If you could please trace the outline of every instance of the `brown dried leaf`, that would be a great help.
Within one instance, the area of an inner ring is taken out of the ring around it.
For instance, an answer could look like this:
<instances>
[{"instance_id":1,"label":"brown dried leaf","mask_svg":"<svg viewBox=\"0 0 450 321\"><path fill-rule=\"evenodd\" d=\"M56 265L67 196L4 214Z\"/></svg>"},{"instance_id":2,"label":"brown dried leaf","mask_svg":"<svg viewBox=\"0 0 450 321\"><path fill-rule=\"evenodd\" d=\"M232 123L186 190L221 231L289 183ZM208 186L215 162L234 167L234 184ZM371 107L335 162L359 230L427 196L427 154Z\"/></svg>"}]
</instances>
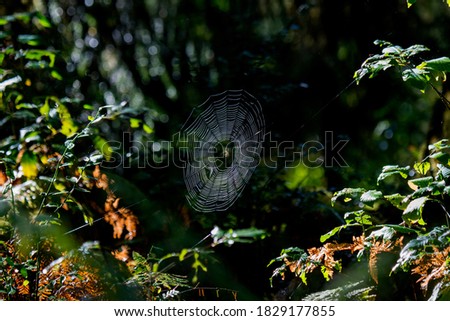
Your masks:
<instances>
[{"instance_id":1,"label":"brown dried leaf","mask_svg":"<svg viewBox=\"0 0 450 321\"><path fill-rule=\"evenodd\" d=\"M411 269L412 274L417 274L421 277L416 281L419 282L423 291L427 291L429 282L433 280L437 280L443 278L449 268L448 259L450 252L450 247L445 248L444 250L440 250L436 247L433 247L433 253L428 253L424 255L419 259L414 262L415 267Z\"/></svg>"}]
</instances>

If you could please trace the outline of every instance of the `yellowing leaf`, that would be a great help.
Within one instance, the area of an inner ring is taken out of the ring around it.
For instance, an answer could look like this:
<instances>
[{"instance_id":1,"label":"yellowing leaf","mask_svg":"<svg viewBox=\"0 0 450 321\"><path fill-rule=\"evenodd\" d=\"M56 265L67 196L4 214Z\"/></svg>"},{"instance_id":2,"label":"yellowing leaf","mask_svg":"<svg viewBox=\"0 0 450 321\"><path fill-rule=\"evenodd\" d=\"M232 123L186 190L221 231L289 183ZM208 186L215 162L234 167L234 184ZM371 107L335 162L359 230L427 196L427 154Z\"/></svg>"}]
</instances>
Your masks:
<instances>
[{"instance_id":1,"label":"yellowing leaf","mask_svg":"<svg viewBox=\"0 0 450 321\"><path fill-rule=\"evenodd\" d=\"M47 98L45 102L39 109L40 113L47 118L49 114L50 110L50 106L49 105L48 100Z\"/></svg>"},{"instance_id":2,"label":"yellowing leaf","mask_svg":"<svg viewBox=\"0 0 450 321\"><path fill-rule=\"evenodd\" d=\"M182 261L184 260L189 251L188 249L182 249L182 250L179 255L179 260Z\"/></svg>"},{"instance_id":3,"label":"yellowing leaf","mask_svg":"<svg viewBox=\"0 0 450 321\"><path fill-rule=\"evenodd\" d=\"M153 128L152 128L146 124L143 125L143 129L146 133L150 134L154 132Z\"/></svg>"},{"instance_id":4,"label":"yellowing leaf","mask_svg":"<svg viewBox=\"0 0 450 321\"><path fill-rule=\"evenodd\" d=\"M140 127L140 123L143 122L139 119L135 118L130 118L130 124L131 128L138 128Z\"/></svg>"},{"instance_id":5,"label":"yellowing leaf","mask_svg":"<svg viewBox=\"0 0 450 321\"><path fill-rule=\"evenodd\" d=\"M22 169L23 175L28 178L33 178L37 176L38 172L38 160L36 155L30 151L25 151L22 157L20 162Z\"/></svg>"},{"instance_id":6,"label":"yellowing leaf","mask_svg":"<svg viewBox=\"0 0 450 321\"><path fill-rule=\"evenodd\" d=\"M104 158L108 161L110 160L112 155L113 151L107 140L100 136L95 136L93 140L94 140L94 144L96 149L101 152Z\"/></svg>"},{"instance_id":7,"label":"yellowing leaf","mask_svg":"<svg viewBox=\"0 0 450 321\"><path fill-rule=\"evenodd\" d=\"M78 128L72 119L67 107L64 105L58 100L57 103L57 109L61 123L61 127L60 132L66 136L67 137L69 137L73 135L77 132Z\"/></svg>"},{"instance_id":8,"label":"yellowing leaf","mask_svg":"<svg viewBox=\"0 0 450 321\"><path fill-rule=\"evenodd\" d=\"M65 185L62 183L57 181L56 180L53 184L56 190L60 191L61 192L66 190Z\"/></svg>"}]
</instances>

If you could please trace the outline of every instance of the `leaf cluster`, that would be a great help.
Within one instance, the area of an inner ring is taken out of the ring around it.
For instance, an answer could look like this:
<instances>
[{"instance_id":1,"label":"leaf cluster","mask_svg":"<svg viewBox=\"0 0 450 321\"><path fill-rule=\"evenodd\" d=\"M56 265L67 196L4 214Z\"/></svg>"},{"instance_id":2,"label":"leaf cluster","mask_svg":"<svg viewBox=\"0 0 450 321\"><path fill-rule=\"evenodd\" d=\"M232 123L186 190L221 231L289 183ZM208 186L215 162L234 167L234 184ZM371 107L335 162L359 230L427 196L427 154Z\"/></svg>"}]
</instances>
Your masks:
<instances>
[{"instance_id":1,"label":"leaf cluster","mask_svg":"<svg viewBox=\"0 0 450 321\"><path fill-rule=\"evenodd\" d=\"M378 75L380 71L385 71L391 68L396 68L401 71L402 80L425 92L426 87L432 84L431 79L446 79L446 72L450 71L450 57L441 57L428 60L420 59L420 63L416 63L418 56L430 50L422 45L414 45L407 48L402 48L401 46L395 45L387 41L377 40L374 43L382 48L381 54L375 54L366 59L358 70L354 73L354 78L358 84L364 77L372 78Z\"/></svg>"},{"instance_id":2,"label":"leaf cluster","mask_svg":"<svg viewBox=\"0 0 450 321\"><path fill-rule=\"evenodd\" d=\"M284 279L287 271L292 273L306 285L308 275L319 267L326 282L331 280L336 272L343 270L342 257L348 256L359 264L363 264L375 290L375 298L381 297L381 293L377 290L380 280L390 279L395 284L395 275L405 274L413 284L420 283L420 293L414 293L413 297L423 297L432 300L448 298L450 285L449 274L450 268L448 256L449 252L450 214L447 209L450 203L450 148L447 138L428 145L428 155L411 166L385 165L378 176L376 188L368 189L360 187L345 188L334 193L331 199L331 204L347 210L343 215L344 224L337 226L319 238L323 246L310 248L305 251L298 248L290 248L282 251L280 256L269 263L277 262L282 265L275 269L271 278L278 276ZM428 49L420 45L415 45L405 49L384 41L375 41L383 48L382 53L368 58L354 76L357 82L367 76L371 78L379 73L392 67L400 69L403 79L422 90L429 85L440 94L431 82L431 77L436 76L445 81L446 73L450 72L450 58L444 57L423 61L419 64L414 64L413 60ZM387 222L379 219L377 214L383 211L389 212L392 217ZM352 236L352 242L344 242L340 239ZM440 95L444 104L449 102ZM390 287L402 286L390 284Z\"/></svg>"}]
</instances>

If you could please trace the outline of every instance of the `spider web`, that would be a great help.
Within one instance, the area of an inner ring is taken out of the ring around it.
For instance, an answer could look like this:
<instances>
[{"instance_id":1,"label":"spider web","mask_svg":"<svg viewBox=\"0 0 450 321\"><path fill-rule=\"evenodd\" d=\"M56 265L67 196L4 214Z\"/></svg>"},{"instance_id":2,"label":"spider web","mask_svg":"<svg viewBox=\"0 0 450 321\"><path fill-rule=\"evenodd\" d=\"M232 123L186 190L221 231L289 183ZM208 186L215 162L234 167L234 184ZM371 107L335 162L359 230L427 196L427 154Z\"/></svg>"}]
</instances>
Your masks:
<instances>
[{"instance_id":1,"label":"spider web","mask_svg":"<svg viewBox=\"0 0 450 321\"><path fill-rule=\"evenodd\" d=\"M235 202L242 192L259 162L265 130L265 124L261 106L257 99L244 90L229 90L222 93L210 96L204 103L194 109L181 130L181 134L185 142L186 161L183 170L184 179L187 190L186 197L190 205L197 211L204 212L225 211Z\"/></svg>"}]
</instances>

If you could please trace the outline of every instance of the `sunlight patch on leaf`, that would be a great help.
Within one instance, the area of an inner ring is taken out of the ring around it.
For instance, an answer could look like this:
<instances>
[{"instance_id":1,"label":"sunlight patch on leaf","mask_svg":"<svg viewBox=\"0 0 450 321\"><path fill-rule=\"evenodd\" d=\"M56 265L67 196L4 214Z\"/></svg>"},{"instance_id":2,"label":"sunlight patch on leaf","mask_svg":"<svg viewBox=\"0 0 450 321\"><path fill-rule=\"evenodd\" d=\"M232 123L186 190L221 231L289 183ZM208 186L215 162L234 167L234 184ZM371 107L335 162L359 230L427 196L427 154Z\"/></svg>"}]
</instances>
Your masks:
<instances>
[{"instance_id":1,"label":"sunlight patch on leaf","mask_svg":"<svg viewBox=\"0 0 450 321\"><path fill-rule=\"evenodd\" d=\"M383 167L382 171L378 177L377 181L377 185L378 184L383 180L393 175L400 175L403 179L407 178L409 174L410 168L409 166L401 167L397 165L387 165Z\"/></svg>"},{"instance_id":2,"label":"sunlight patch on leaf","mask_svg":"<svg viewBox=\"0 0 450 321\"><path fill-rule=\"evenodd\" d=\"M360 200L363 204L370 206L373 206L375 202L381 199L383 199L383 195L382 192L375 190L370 190L361 195Z\"/></svg>"},{"instance_id":3,"label":"sunlight patch on leaf","mask_svg":"<svg viewBox=\"0 0 450 321\"><path fill-rule=\"evenodd\" d=\"M419 198L418 198L411 201L406 208L403 213L403 218L408 224L417 223L421 225L425 225L426 224L423 220L422 215L423 208L425 204L429 199L428 197L424 196Z\"/></svg>"}]
</instances>

